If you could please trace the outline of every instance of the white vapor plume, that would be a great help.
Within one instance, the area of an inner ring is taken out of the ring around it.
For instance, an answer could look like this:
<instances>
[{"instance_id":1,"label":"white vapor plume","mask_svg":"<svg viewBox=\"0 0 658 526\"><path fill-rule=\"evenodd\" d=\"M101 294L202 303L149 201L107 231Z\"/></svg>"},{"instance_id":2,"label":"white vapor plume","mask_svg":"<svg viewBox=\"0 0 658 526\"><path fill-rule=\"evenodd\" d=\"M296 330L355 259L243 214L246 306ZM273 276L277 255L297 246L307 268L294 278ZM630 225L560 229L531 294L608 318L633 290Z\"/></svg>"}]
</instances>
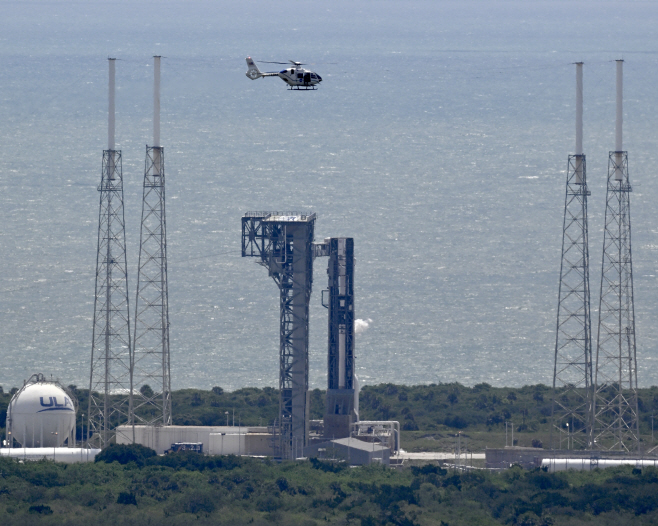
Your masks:
<instances>
[{"instance_id":1,"label":"white vapor plume","mask_svg":"<svg viewBox=\"0 0 658 526\"><path fill-rule=\"evenodd\" d=\"M372 322L374 320L370 319L356 319L355 322L355 333L358 334L363 332L367 330Z\"/></svg>"}]
</instances>

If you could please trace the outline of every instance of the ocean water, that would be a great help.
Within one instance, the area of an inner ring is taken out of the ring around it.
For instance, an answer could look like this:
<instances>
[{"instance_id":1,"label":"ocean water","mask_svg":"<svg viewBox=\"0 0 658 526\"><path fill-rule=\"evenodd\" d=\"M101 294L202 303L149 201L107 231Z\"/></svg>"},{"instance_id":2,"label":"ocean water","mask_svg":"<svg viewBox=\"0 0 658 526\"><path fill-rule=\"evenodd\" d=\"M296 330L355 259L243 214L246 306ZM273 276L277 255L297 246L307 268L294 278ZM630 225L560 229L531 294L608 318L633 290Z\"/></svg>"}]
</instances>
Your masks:
<instances>
[{"instance_id":1,"label":"ocean water","mask_svg":"<svg viewBox=\"0 0 658 526\"><path fill-rule=\"evenodd\" d=\"M145 146L152 139L152 54L162 55L162 141L166 156L172 387L231 388L278 385L278 288L254 260L240 258L240 217L248 210L312 210L317 212L316 237L347 236L355 237L357 318L371 321L357 337L357 371L363 383L487 382L496 385L551 384L567 157L574 149L575 61L584 61L585 141L589 184L592 315L596 325L608 151L614 149L615 58L625 59L624 148L629 151L639 382L643 387L658 383L657 183L658 111L658 6L657 2L555 1L225 1L0 1L0 385L8 389L38 371L69 384L88 386L101 161L107 135L107 56L117 57L117 148L122 149L130 296L134 305ZM251 81L245 77L247 54L258 60L308 62L325 79L317 92L290 92L276 77ZM320 290L326 287L325 260L316 260L311 312L310 378L312 387L326 387L326 311L320 304Z\"/></svg>"}]
</instances>

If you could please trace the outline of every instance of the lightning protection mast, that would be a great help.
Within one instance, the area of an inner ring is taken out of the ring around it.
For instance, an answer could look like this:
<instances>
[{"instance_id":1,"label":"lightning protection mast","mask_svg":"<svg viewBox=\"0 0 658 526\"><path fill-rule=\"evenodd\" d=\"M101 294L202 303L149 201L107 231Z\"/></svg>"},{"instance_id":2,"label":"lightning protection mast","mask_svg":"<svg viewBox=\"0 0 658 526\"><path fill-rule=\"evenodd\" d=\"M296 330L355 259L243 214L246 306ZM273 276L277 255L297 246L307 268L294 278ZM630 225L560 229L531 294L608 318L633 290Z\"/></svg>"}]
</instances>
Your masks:
<instances>
[{"instance_id":1,"label":"lightning protection mast","mask_svg":"<svg viewBox=\"0 0 658 526\"><path fill-rule=\"evenodd\" d=\"M167 264L164 149L160 144L160 56L154 56L154 121L153 146L146 146L146 157L143 187L143 195L136 303L135 307L134 358L132 364L132 424L157 425L170 425L172 421L171 408L170 363Z\"/></svg>"},{"instance_id":2,"label":"lightning protection mast","mask_svg":"<svg viewBox=\"0 0 658 526\"><path fill-rule=\"evenodd\" d=\"M88 413L88 426L86 437L88 444L97 447L104 447L115 440L115 427L128 423L130 419L130 380L131 346L125 233L124 204L121 151L115 149L115 58L109 58L109 71L108 149L103 152L101 183L98 188L100 198L93 331L91 357L90 390Z\"/></svg>"},{"instance_id":3,"label":"lightning protection mast","mask_svg":"<svg viewBox=\"0 0 658 526\"><path fill-rule=\"evenodd\" d=\"M617 60L616 65L616 151L609 153L601 285L597 342L593 415L592 447L598 449L640 453L637 384L636 348L631 247L630 195L632 190L629 179L627 152L622 150L623 96L622 60Z\"/></svg>"},{"instance_id":4,"label":"lightning protection mast","mask_svg":"<svg viewBox=\"0 0 658 526\"><path fill-rule=\"evenodd\" d=\"M558 299L552 408L551 449L561 448L566 438L567 449L571 443L575 449L586 448L590 441L592 386L592 358L588 234L587 199L590 194L587 186L586 171L586 158L583 152L582 137L583 133L583 88L582 63L576 63L576 143L575 154L568 157L563 229L562 253Z\"/></svg>"}]
</instances>

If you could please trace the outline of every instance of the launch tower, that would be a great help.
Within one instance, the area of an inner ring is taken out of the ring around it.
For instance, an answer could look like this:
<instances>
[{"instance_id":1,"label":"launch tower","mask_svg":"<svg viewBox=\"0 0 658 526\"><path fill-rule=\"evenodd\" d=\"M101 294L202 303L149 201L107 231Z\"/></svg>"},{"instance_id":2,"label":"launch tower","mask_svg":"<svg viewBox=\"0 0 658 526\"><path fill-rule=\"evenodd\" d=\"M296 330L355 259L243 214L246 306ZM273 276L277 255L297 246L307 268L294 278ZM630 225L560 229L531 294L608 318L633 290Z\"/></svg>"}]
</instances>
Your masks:
<instances>
[{"instance_id":1,"label":"launch tower","mask_svg":"<svg viewBox=\"0 0 658 526\"><path fill-rule=\"evenodd\" d=\"M171 402L167 263L164 148L160 144L160 56L155 56L154 61L154 121L153 146L146 146L146 157L143 187L143 195L136 303L135 307L134 358L132 365L132 396L133 414L132 423L151 425L171 425Z\"/></svg>"},{"instance_id":2,"label":"launch tower","mask_svg":"<svg viewBox=\"0 0 658 526\"><path fill-rule=\"evenodd\" d=\"M300 455L307 444L310 406L308 384L309 303L312 290L313 270L313 259L316 254L313 243L316 214L291 212L249 212L242 217L242 257L259 257L258 263L265 267L280 289L280 329L279 374L280 403L279 418L276 428L280 436L275 441L275 458L292 459ZM319 247L317 255L324 255Z\"/></svg>"},{"instance_id":3,"label":"launch tower","mask_svg":"<svg viewBox=\"0 0 658 526\"><path fill-rule=\"evenodd\" d=\"M566 448L586 448L590 440L592 387L592 359L589 269L587 199L590 194L586 177L586 158L583 152L582 138L583 92L582 63L576 63L576 142L575 155L570 155L568 159L563 228L562 254L560 275L553 385L551 448L562 448L566 438Z\"/></svg>"},{"instance_id":4,"label":"launch tower","mask_svg":"<svg viewBox=\"0 0 658 526\"><path fill-rule=\"evenodd\" d=\"M100 196L93 330L92 342L87 440L95 446L104 447L114 440L114 427L128 422L130 418L131 358L131 348L125 231L121 150L115 150L115 59L109 58L109 69L108 149L103 152L101 183L98 188Z\"/></svg>"},{"instance_id":5,"label":"launch tower","mask_svg":"<svg viewBox=\"0 0 658 526\"><path fill-rule=\"evenodd\" d=\"M638 410L636 349L631 244L630 196L632 190L629 179L627 152L622 150L622 95L623 85L622 74L623 60L618 60L616 64L616 150L609 154L601 285L593 407L592 448L640 453Z\"/></svg>"}]
</instances>

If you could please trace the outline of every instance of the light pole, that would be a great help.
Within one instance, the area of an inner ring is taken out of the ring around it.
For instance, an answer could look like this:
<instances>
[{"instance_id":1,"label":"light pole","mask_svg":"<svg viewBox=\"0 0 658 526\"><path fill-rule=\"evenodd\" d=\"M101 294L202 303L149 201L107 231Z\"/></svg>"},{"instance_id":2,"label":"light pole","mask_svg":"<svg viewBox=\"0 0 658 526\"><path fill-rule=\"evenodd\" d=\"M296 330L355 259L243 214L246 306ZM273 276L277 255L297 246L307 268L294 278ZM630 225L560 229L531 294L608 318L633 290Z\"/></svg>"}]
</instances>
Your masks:
<instances>
[{"instance_id":1,"label":"light pole","mask_svg":"<svg viewBox=\"0 0 658 526\"><path fill-rule=\"evenodd\" d=\"M225 411L226 419L226 426L228 427L229 412L227 411Z\"/></svg>"},{"instance_id":2,"label":"light pole","mask_svg":"<svg viewBox=\"0 0 658 526\"><path fill-rule=\"evenodd\" d=\"M55 440L53 448L53 459L55 462L56 458L56 454L57 438L58 432L51 432L51 435L55 435Z\"/></svg>"},{"instance_id":3,"label":"light pole","mask_svg":"<svg viewBox=\"0 0 658 526\"><path fill-rule=\"evenodd\" d=\"M567 450L569 450L570 449L569 444L569 440L570 432L569 423L566 423L567 431Z\"/></svg>"}]
</instances>

